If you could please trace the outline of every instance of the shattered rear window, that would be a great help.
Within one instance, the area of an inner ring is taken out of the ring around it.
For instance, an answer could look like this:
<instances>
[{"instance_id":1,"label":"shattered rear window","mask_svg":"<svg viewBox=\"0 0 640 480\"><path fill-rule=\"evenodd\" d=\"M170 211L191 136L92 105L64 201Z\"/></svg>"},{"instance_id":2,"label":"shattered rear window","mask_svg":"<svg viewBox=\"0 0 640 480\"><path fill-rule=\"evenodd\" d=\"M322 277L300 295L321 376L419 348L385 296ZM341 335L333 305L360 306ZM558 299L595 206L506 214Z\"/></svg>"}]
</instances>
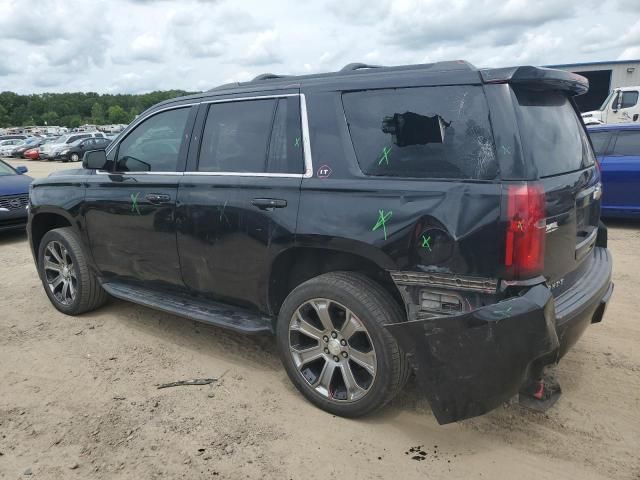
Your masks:
<instances>
[{"instance_id":1,"label":"shattered rear window","mask_svg":"<svg viewBox=\"0 0 640 480\"><path fill-rule=\"evenodd\" d=\"M495 179L498 173L494 142L489 120L489 113L482 87L476 86L438 86L345 92L342 97L347 121L359 164L364 174L379 176L488 180Z\"/></svg>"}]
</instances>

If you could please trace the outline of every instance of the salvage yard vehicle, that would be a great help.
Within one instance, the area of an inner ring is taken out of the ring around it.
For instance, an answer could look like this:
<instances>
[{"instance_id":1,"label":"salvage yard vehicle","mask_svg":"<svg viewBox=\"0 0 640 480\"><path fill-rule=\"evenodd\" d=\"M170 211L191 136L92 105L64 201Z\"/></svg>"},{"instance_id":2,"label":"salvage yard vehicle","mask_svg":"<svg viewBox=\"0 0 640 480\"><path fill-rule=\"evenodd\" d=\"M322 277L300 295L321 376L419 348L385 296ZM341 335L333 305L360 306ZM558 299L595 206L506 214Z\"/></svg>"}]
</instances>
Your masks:
<instances>
[{"instance_id":1,"label":"salvage yard vehicle","mask_svg":"<svg viewBox=\"0 0 640 480\"><path fill-rule=\"evenodd\" d=\"M5 157L11 156L11 153L13 149L24 144L24 139L5 139L0 141L0 156Z\"/></svg>"},{"instance_id":2,"label":"salvage yard vehicle","mask_svg":"<svg viewBox=\"0 0 640 480\"><path fill-rule=\"evenodd\" d=\"M529 67L478 70L464 61L394 67L349 64L338 72L304 76L262 75L250 82L223 85L203 93L162 102L139 115L105 151L85 152L82 169L61 171L32 185L28 232L32 251L46 295L57 309L71 316L94 310L111 296L244 333L274 333L287 375L302 394L319 408L350 418L368 414L390 402L413 371L440 424L484 414L518 394L524 403L543 410L558 398L559 390L544 370L564 356L591 323L600 322L613 289L606 228L599 223L601 186L592 147L572 97L588 91L587 80L569 72Z\"/></svg>"},{"instance_id":3,"label":"salvage yard vehicle","mask_svg":"<svg viewBox=\"0 0 640 480\"><path fill-rule=\"evenodd\" d=\"M606 217L631 218L640 218L640 124L609 124L611 125L590 126L588 130L600 166L603 186L602 209L602 216Z\"/></svg>"},{"instance_id":4,"label":"salvage yard vehicle","mask_svg":"<svg viewBox=\"0 0 640 480\"><path fill-rule=\"evenodd\" d=\"M67 147L61 150L53 159L56 160L60 160L63 162L79 162L86 151L95 150L101 150L106 148L111 142L111 140L104 138L87 138L85 139L80 139L67 145Z\"/></svg>"},{"instance_id":5,"label":"salvage yard vehicle","mask_svg":"<svg viewBox=\"0 0 640 480\"><path fill-rule=\"evenodd\" d=\"M27 167L21 166L15 168L0 159L0 231L18 229L24 228L27 223L27 210L29 191L29 186L33 179L25 174L28 170Z\"/></svg>"},{"instance_id":6,"label":"salvage yard vehicle","mask_svg":"<svg viewBox=\"0 0 640 480\"><path fill-rule=\"evenodd\" d=\"M39 157L42 160L53 160L59 155L62 150L68 149L70 144L80 139L89 138L104 138L104 134L100 132L94 132L92 133L78 133L68 134L61 136L54 142L46 143L40 148Z\"/></svg>"},{"instance_id":7,"label":"salvage yard vehicle","mask_svg":"<svg viewBox=\"0 0 640 480\"><path fill-rule=\"evenodd\" d=\"M619 123L637 122L640 118L640 104L639 102L640 86L632 86L630 87L623 87L614 89L605 100L599 110L585 112L581 114L585 125L593 125Z\"/></svg>"}]
</instances>

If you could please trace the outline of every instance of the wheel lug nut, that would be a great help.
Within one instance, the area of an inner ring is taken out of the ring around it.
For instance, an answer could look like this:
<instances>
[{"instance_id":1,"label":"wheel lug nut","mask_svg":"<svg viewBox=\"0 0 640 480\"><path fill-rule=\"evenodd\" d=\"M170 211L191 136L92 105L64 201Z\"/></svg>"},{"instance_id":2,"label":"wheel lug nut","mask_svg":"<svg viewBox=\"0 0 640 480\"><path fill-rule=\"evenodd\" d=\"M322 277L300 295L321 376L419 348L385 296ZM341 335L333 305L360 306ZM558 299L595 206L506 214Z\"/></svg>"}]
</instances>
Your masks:
<instances>
[{"instance_id":1,"label":"wheel lug nut","mask_svg":"<svg viewBox=\"0 0 640 480\"><path fill-rule=\"evenodd\" d=\"M343 351L342 354L343 357L346 358L348 357L348 353Z\"/></svg>"},{"instance_id":2,"label":"wheel lug nut","mask_svg":"<svg viewBox=\"0 0 640 480\"><path fill-rule=\"evenodd\" d=\"M331 334L332 338L335 338L333 339L337 338L337 334L334 330Z\"/></svg>"},{"instance_id":3,"label":"wheel lug nut","mask_svg":"<svg viewBox=\"0 0 640 480\"><path fill-rule=\"evenodd\" d=\"M340 340L342 341L340 342L342 346L346 346L347 344L346 340L342 339L344 340Z\"/></svg>"},{"instance_id":4,"label":"wheel lug nut","mask_svg":"<svg viewBox=\"0 0 640 480\"><path fill-rule=\"evenodd\" d=\"M323 339L324 342L328 342L329 340L330 339L326 336L324 336Z\"/></svg>"},{"instance_id":5,"label":"wheel lug nut","mask_svg":"<svg viewBox=\"0 0 640 480\"><path fill-rule=\"evenodd\" d=\"M325 354L328 354L329 352L328 348L325 348L324 351Z\"/></svg>"},{"instance_id":6,"label":"wheel lug nut","mask_svg":"<svg viewBox=\"0 0 640 480\"><path fill-rule=\"evenodd\" d=\"M338 362L339 361L339 357L337 356L335 356L333 357L335 362Z\"/></svg>"}]
</instances>

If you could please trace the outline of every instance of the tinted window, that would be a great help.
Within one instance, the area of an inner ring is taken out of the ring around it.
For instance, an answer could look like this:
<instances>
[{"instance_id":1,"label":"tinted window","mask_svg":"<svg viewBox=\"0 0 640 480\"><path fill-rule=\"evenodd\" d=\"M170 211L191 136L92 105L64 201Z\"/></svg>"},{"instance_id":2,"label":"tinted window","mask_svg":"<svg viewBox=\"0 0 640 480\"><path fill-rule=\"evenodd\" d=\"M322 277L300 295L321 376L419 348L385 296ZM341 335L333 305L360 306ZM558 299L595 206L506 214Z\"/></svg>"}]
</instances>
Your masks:
<instances>
[{"instance_id":1,"label":"tinted window","mask_svg":"<svg viewBox=\"0 0 640 480\"><path fill-rule=\"evenodd\" d=\"M270 173L303 173L303 156L302 137L300 127L300 120L299 97L279 98L276 108L271 138L268 151L267 170Z\"/></svg>"},{"instance_id":2,"label":"tinted window","mask_svg":"<svg viewBox=\"0 0 640 480\"><path fill-rule=\"evenodd\" d=\"M604 154L610 137L610 132L606 131L600 132L590 132L589 135L591 139L595 153L596 155L600 156Z\"/></svg>"},{"instance_id":3,"label":"tinted window","mask_svg":"<svg viewBox=\"0 0 640 480\"><path fill-rule=\"evenodd\" d=\"M561 93L544 91L536 91L524 89L515 89L518 106L517 115L525 159L536 166L540 177L545 177L578 170L594 164L595 159L581 121L568 98Z\"/></svg>"},{"instance_id":4,"label":"tinted window","mask_svg":"<svg viewBox=\"0 0 640 480\"><path fill-rule=\"evenodd\" d=\"M343 94L343 103L348 124L359 164L364 173L371 175L430 178L492 179L496 177L497 165L493 140L486 101L481 87L467 86L446 86L444 87L410 88L353 92Z\"/></svg>"},{"instance_id":5,"label":"tinted window","mask_svg":"<svg viewBox=\"0 0 640 480\"><path fill-rule=\"evenodd\" d=\"M90 136L88 135L76 135L69 137L69 139L64 143L69 144L75 142L75 141L83 138L87 138Z\"/></svg>"},{"instance_id":6,"label":"tinted window","mask_svg":"<svg viewBox=\"0 0 640 480\"><path fill-rule=\"evenodd\" d=\"M637 91L624 91L626 92L622 92L622 95L621 108L628 108L632 107L636 105L638 100L638 95L639 95Z\"/></svg>"},{"instance_id":7,"label":"tinted window","mask_svg":"<svg viewBox=\"0 0 640 480\"><path fill-rule=\"evenodd\" d=\"M640 131L620 131L613 149L613 154L615 155L640 156Z\"/></svg>"},{"instance_id":8,"label":"tinted window","mask_svg":"<svg viewBox=\"0 0 640 480\"><path fill-rule=\"evenodd\" d=\"M169 172L176 171L181 143L189 112L189 108L180 108L159 113L145 120L140 124L119 144L116 168L119 171L162 171Z\"/></svg>"},{"instance_id":9,"label":"tinted window","mask_svg":"<svg viewBox=\"0 0 640 480\"><path fill-rule=\"evenodd\" d=\"M211 104L205 125L199 159L198 170L212 172L266 172L267 149L276 105L276 99L242 101Z\"/></svg>"}]
</instances>

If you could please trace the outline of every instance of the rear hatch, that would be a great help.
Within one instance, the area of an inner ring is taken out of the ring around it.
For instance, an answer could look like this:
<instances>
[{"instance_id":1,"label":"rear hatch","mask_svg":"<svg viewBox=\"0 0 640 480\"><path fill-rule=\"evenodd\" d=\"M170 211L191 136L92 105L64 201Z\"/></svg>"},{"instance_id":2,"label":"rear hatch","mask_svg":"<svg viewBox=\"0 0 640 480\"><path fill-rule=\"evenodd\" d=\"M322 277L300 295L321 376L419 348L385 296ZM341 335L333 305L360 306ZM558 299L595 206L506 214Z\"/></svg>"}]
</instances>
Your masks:
<instances>
[{"instance_id":1,"label":"rear hatch","mask_svg":"<svg viewBox=\"0 0 640 480\"><path fill-rule=\"evenodd\" d=\"M544 243L544 262L541 272L547 280L555 297L565 291L581 276L582 270L588 266L588 260L595 245L600 214L600 203L601 191L600 176L590 142L577 110L568 93L559 90L534 89L530 87L513 86L513 95L524 158L535 174L535 183L544 194L544 221L540 228L545 228Z\"/></svg>"}]
</instances>

